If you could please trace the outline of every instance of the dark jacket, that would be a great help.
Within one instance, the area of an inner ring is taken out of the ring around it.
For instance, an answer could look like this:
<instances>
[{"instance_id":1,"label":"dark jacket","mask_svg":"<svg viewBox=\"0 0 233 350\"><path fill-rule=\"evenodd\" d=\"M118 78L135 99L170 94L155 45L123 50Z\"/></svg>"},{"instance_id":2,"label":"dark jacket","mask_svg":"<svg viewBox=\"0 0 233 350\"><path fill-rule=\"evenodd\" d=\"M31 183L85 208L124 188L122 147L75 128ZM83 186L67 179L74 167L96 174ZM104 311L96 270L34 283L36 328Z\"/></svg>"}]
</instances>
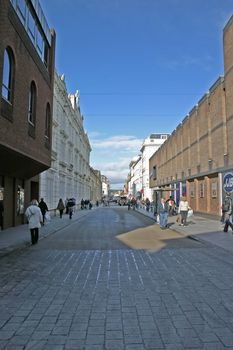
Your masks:
<instances>
[{"instance_id":1,"label":"dark jacket","mask_svg":"<svg viewBox=\"0 0 233 350\"><path fill-rule=\"evenodd\" d=\"M38 205L41 210L43 216L46 212L47 210L48 212L48 208L47 205L44 201L40 201L39 205Z\"/></svg>"},{"instance_id":2,"label":"dark jacket","mask_svg":"<svg viewBox=\"0 0 233 350\"><path fill-rule=\"evenodd\" d=\"M157 210L158 210L158 214L163 213L167 213L168 211L168 205L165 201L164 204L164 208L161 202L160 205L159 203Z\"/></svg>"}]
</instances>

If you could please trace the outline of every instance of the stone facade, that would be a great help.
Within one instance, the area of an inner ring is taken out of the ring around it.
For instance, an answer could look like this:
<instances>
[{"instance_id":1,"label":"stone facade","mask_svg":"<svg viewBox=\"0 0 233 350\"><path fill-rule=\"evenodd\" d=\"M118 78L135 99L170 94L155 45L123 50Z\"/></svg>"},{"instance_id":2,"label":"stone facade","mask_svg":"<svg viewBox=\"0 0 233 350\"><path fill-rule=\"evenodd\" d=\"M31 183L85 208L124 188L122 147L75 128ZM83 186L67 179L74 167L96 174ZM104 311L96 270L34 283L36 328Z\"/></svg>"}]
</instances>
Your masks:
<instances>
[{"instance_id":1,"label":"stone facade","mask_svg":"<svg viewBox=\"0 0 233 350\"><path fill-rule=\"evenodd\" d=\"M102 198L102 189L101 174L99 170L96 170L91 167L90 170L90 191L91 191L90 195L90 199L93 204L97 203L96 202L96 201L100 202Z\"/></svg>"},{"instance_id":2,"label":"stone facade","mask_svg":"<svg viewBox=\"0 0 233 350\"><path fill-rule=\"evenodd\" d=\"M177 127L172 134L159 150L150 158L150 187L156 192L158 188L165 189L171 188L171 191L166 191L166 196L173 194L178 204L181 195L187 195L189 201L194 211L215 215L220 215L221 211L221 205L226 192L233 192L233 188L228 184L233 180L233 140L232 138L233 128L233 19L232 17L224 29L224 76L219 77L210 89Z\"/></svg>"},{"instance_id":3,"label":"stone facade","mask_svg":"<svg viewBox=\"0 0 233 350\"><path fill-rule=\"evenodd\" d=\"M64 75L60 76L55 72L54 87L53 120L52 135L53 133L52 151L52 161L51 168L40 175L40 196L43 197L48 206L51 210L56 208L59 198L63 198L64 202L67 198L75 198L77 203L80 204L81 199L90 199L91 192L90 183L90 156L91 148L88 137L83 126L83 117L80 110L79 99L79 94L68 94L67 92Z\"/></svg>"}]
</instances>

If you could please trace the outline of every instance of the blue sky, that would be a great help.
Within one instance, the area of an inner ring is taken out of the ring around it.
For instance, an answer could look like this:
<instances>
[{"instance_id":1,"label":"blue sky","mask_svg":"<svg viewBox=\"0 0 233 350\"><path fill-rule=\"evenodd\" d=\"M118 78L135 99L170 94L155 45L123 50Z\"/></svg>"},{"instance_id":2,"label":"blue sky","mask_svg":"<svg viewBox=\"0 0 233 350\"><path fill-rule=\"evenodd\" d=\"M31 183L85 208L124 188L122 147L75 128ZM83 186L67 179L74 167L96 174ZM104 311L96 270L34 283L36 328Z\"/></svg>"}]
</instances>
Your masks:
<instances>
[{"instance_id":1,"label":"blue sky","mask_svg":"<svg viewBox=\"0 0 233 350\"><path fill-rule=\"evenodd\" d=\"M40 0L41 4L50 27L54 27L57 35L56 54L56 67L59 74L65 74L68 92L80 91L80 99L81 109L84 116L84 126L89 136L92 147L91 158L91 165L110 178L112 189L121 187L128 172L128 166L131 159L138 154L143 140L151 133L163 133L172 132L203 95L223 72L223 50L222 39L224 26L233 13L233 0Z\"/></svg>"}]
</instances>

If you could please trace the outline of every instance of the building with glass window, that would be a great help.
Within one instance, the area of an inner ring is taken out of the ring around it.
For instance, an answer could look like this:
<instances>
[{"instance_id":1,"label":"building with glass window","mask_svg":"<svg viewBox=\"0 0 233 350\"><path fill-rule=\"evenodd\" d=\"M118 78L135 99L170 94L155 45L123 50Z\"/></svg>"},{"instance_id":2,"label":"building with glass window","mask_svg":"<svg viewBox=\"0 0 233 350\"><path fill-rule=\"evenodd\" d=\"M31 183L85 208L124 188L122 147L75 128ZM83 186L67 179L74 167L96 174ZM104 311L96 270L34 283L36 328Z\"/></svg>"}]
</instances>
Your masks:
<instances>
[{"instance_id":1,"label":"building with glass window","mask_svg":"<svg viewBox=\"0 0 233 350\"><path fill-rule=\"evenodd\" d=\"M150 159L150 187L154 192L155 198L159 194L166 197L173 195L178 205L181 196L187 196L190 205L195 212L219 216L221 215L221 205L227 193L233 197L233 83L233 15L224 28L223 35L224 61L224 75L218 78L208 91L197 103L172 133L171 135L155 154Z\"/></svg>"},{"instance_id":2,"label":"building with glass window","mask_svg":"<svg viewBox=\"0 0 233 350\"><path fill-rule=\"evenodd\" d=\"M0 227L5 228L21 224L24 219L24 211L30 200L39 197L39 181L38 174L51 166L51 138L53 95L54 62L55 48L55 32L49 28L38 0L0 0L0 80L1 84L0 113L0 201L4 208Z\"/></svg>"}]
</instances>

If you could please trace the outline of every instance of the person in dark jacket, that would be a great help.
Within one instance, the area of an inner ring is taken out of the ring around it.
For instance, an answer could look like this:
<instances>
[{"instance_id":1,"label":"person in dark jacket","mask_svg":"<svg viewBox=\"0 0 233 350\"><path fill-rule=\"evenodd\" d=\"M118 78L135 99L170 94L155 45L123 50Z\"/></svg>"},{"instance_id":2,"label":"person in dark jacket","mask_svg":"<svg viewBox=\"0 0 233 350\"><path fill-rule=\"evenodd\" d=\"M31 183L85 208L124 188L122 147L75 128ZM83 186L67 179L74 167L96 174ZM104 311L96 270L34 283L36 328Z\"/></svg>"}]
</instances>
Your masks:
<instances>
[{"instance_id":1,"label":"person in dark jacket","mask_svg":"<svg viewBox=\"0 0 233 350\"><path fill-rule=\"evenodd\" d=\"M69 199L68 200L67 204L68 208L69 218L72 219L72 217L76 203L75 198L71 198Z\"/></svg>"},{"instance_id":2,"label":"person in dark jacket","mask_svg":"<svg viewBox=\"0 0 233 350\"><path fill-rule=\"evenodd\" d=\"M161 198L161 202L158 206L157 210L158 210L160 224L160 228L163 229L165 229L167 227L168 215L168 204L164 198Z\"/></svg>"},{"instance_id":3,"label":"person in dark jacket","mask_svg":"<svg viewBox=\"0 0 233 350\"><path fill-rule=\"evenodd\" d=\"M42 214L43 220L43 224L44 226L45 219L45 215L48 210L47 204L45 203L43 198L41 198L41 199L38 206L39 206L40 209Z\"/></svg>"},{"instance_id":4,"label":"person in dark jacket","mask_svg":"<svg viewBox=\"0 0 233 350\"><path fill-rule=\"evenodd\" d=\"M60 218L62 218L63 212L65 208L65 206L63 202L62 198L60 198L58 203L57 208L59 210Z\"/></svg>"}]
</instances>

